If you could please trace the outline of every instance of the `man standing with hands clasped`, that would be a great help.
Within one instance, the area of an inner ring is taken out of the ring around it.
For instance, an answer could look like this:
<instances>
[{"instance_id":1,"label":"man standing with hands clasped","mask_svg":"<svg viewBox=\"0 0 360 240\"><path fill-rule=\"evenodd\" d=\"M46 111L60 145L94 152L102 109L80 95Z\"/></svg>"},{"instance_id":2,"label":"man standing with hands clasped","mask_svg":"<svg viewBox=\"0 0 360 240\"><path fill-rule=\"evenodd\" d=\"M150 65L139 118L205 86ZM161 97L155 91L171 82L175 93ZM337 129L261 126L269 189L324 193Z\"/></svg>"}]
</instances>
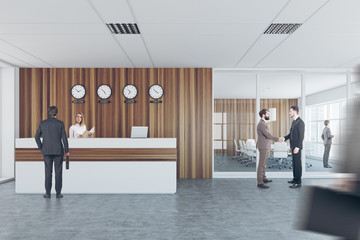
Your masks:
<instances>
[{"instance_id":1,"label":"man standing with hands clasped","mask_svg":"<svg viewBox=\"0 0 360 240\"><path fill-rule=\"evenodd\" d=\"M325 127L323 130L321 137L323 139L324 145L323 163L324 168L332 168L328 163L330 150L331 148L332 142L332 138L335 136L331 134L331 131L329 127L330 126L330 122L329 120L325 120L324 123Z\"/></svg>"},{"instance_id":2,"label":"man standing with hands clasped","mask_svg":"<svg viewBox=\"0 0 360 240\"><path fill-rule=\"evenodd\" d=\"M257 149L258 147L260 153L260 157L257 172L257 187L262 188L268 188L270 187L264 184L265 183L272 182L272 180L266 178L265 172L266 166L266 161L269 154L271 143L270 145L270 140L278 141L282 142L284 140L281 138L273 137L269 132L269 128L267 123L265 122L270 119L269 109L263 109L258 113L261 118L257 126L257 132L258 136Z\"/></svg>"},{"instance_id":3,"label":"man standing with hands clasped","mask_svg":"<svg viewBox=\"0 0 360 240\"><path fill-rule=\"evenodd\" d=\"M290 130L290 132L287 136L283 137L285 141L289 139L290 139L290 146L292 153L293 176L293 180L287 182L292 184L289 188L297 188L301 187L302 168L301 157L301 152L303 145L304 133L305 129L305 125L302 119L298 116L299 110L298 106L292 106L289 111L289 115L293 120Z\"/></svg>"},{"instance_id":4,"label":"man standing with hands clasped","mask_svg":"<svg viewBox=\"0 0 360 240\"><path fill-rule=\"evenodd\" d=\"M36 142L44 157L45 171L45 188L46 192L43 197L46 198L51 198L52 177L53 163L55 166L55 182L56 198L61 198L64 196L61 194L62 184L62 168L63 164L64 148L67 156L69 156L68 142L63 122L56 119L56 117L58 110L56 106L50 106L48 109L48 119L41 122L37 131L35 137ZM43 136L43 140L41 143L40 137Z\"/></svg>"}]
</instances>

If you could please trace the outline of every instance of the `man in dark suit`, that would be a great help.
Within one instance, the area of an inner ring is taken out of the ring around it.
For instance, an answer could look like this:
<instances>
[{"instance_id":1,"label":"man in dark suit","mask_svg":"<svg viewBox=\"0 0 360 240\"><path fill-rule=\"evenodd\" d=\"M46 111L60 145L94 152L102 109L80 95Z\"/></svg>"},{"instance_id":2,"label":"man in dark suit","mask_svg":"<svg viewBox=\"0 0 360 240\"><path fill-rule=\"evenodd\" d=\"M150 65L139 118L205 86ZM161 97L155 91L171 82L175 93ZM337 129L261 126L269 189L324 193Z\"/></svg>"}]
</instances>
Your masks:
<instances>
[{"instance_id":1,"label":"man in dark suit","mask_svg":"<svg viewBox=\"0 0 360 240\"><path fill-rule=\"evenodd\" d=\"M44 194L44 198L50 198L51 196L52 178L53 162L55 166L55 183L56 197L61 198L64 196L61 194L62 184L62 168L63 162L64 148L67 155L69 156L68 142L65 130L64 123L61 121L56 119L56 115L58 111L57 106L52 106L48 108L48 119L41 122L37 131L35 137L36 142L44 157L45 169L45 187L46 193ZM43 140L41 143L40 137L43 136Z\"/></svg>"},{"instance_id":2,"label":"man in dark suit","mask_svg":"<svg viewBox=\"0 0 360 240\"><path fill-rule=\"evenodd\" d=\"M257 171L257 187L266 189L270 187L266 185L263 183L268 183L273 181L269 179L268 180L265 174L266 165L267 157L268 157L271 146L270 141L272 140L277 142L278 140L282 141L282 138L280 139L271 135L269 131L269 127L266 121L271 119L270 118L269 109L263 109L258 113L261 118L257 126L257 136L258 134L257 148L259 149L260 155Z\"/></svg>"},{"instance_id":3,"label":"man in dark suit","mask_svg":"<svg viewBox=\"0 0 360 240\"><path fill-rule=\"evenodd\" d=\"M298 116L299 110L298 106L292 106L289 111L289 115L293 120L290 130L290 133L284 137L285 141L289 139L290 139L290 147L292 152L293 170L293 180L287 182L293 184L289 187L291 188L297 188L301 187L302 168L301 157L301 152L303 145L304 133L305 129L305 125L302 119Z\"/></svg>"},{"instance_id":4,"label":"man in dark suit","mask_svg":"<svg viewBox=\"0 0 360 240\"><path fill-rule=\"evenodd\" d=\"M323 160L323 164L324 168L331 168L331 167L328 163L330 150L331 148L332 142L332 138L335 136L331 134L331 131L329 127L330 123L330 121L329 120L325 120L324 123L325 127L323 130L321 137L323 139L324 143L324 149Z\"/></svg>"}]
</instances>

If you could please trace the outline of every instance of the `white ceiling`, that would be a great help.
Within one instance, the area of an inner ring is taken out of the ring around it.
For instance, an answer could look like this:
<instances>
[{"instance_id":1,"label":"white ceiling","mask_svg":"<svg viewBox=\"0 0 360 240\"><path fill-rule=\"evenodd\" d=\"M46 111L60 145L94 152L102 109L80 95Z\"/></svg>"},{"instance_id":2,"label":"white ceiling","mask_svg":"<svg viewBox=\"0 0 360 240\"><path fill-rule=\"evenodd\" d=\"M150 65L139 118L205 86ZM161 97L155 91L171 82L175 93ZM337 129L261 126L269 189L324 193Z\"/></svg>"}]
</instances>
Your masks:
<instances>
[{"instance_id":1,"label":"white ceiling","mask_svg":"<svg viewBox=\"0 0 360 240\"><path fill-rule=\"evenodd\" d=\"M360 62L360 0L195 0L30 0L0 0L0 60L21 67L202 67L225 68L350 68L357 67ZM109 22L129 23L137 22L142 35L112 35L106 25ZM292 35L262 35L270 24L279 22L304 24Z\"/></svg>"}]
</instances>

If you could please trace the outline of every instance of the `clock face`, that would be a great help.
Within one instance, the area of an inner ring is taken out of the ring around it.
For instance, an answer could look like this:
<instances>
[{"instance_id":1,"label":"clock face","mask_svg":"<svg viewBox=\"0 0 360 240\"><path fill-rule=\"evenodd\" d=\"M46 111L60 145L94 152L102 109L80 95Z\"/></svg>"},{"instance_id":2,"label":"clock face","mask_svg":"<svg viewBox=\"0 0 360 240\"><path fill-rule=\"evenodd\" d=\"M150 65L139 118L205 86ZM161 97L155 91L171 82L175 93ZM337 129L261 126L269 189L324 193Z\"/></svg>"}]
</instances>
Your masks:
<instances>
[{"instance_id":1,"label":"clock face","mask_svg":"<svg viewBox=\"0 0 360 240\"><path fill-rule=\"evenodd\" d=\"M154 99L158 99L162 97L163 95L163 89L160 85L156 84L152 85L149 89L149 93L150 97L152 97Z\"/></svg>"},{"instance_id":2,"label":"clock face","mask_svg":"<svg viewBox=\"0 0 360 240\"><path fill-rule=\"evenodd\" d=\"M104 99L108 99L111 95L112 91L110 87L111 86L109 86L105 84L101 85L100 85L97 90L97 94L99 98Z\"/></svg>"},{"instance_id":3,"label":"clock face","mask_svg":"<svg viewBox=\"0 0 360 240\"><path fill-rule=\"evenodd\" d=\"M132 99L136 97L137 96L137 92L138 92L136 87L134 85L128 84L130 85L126 85L123 90L123 95L128 99Z\"/></svg>"},{"instance_id":4,"label":"clock face","mask_svg":"<svg viewBox=\"0 0 360 240\"><path fill-rule=\"evenodd\" d=\"M77 84L73 86L71 90L71 95L76 99L80 99L84 97L86 93L85 87L84 86L80 84Z\"/></svg>"}]
</instances>

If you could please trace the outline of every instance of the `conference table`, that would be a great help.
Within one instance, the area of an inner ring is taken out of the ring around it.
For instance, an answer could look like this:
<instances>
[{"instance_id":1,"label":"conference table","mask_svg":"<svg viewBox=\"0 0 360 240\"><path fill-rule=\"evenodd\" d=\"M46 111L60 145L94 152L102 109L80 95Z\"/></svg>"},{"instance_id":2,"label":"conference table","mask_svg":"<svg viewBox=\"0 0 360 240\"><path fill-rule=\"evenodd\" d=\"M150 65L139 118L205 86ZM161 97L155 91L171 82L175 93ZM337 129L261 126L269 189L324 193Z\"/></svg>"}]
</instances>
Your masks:
<instances>
[{"instance_id":1,"label":"conference table","mask_svg":"<svg viewBox=\"0 0 360 240\"><path fill-rule=\"evenodd\" d=\"M176 138L145 138L141 139L129 138L79 138L75 139L68 139L70 156L70 168L65 170L65 160L63 164L63 189L61 193L80 194L172 194L176 193L177 172L176 168L177 160L177 155ZM45 174L43 157L37 146L34 138L18 138L15 142L15 162L16 166L15 175L15 189L16 193L45 193L44 182ZM53 172L53 194L55 185L54 178L54 169Z\"/></svg>"}]
</instances>

